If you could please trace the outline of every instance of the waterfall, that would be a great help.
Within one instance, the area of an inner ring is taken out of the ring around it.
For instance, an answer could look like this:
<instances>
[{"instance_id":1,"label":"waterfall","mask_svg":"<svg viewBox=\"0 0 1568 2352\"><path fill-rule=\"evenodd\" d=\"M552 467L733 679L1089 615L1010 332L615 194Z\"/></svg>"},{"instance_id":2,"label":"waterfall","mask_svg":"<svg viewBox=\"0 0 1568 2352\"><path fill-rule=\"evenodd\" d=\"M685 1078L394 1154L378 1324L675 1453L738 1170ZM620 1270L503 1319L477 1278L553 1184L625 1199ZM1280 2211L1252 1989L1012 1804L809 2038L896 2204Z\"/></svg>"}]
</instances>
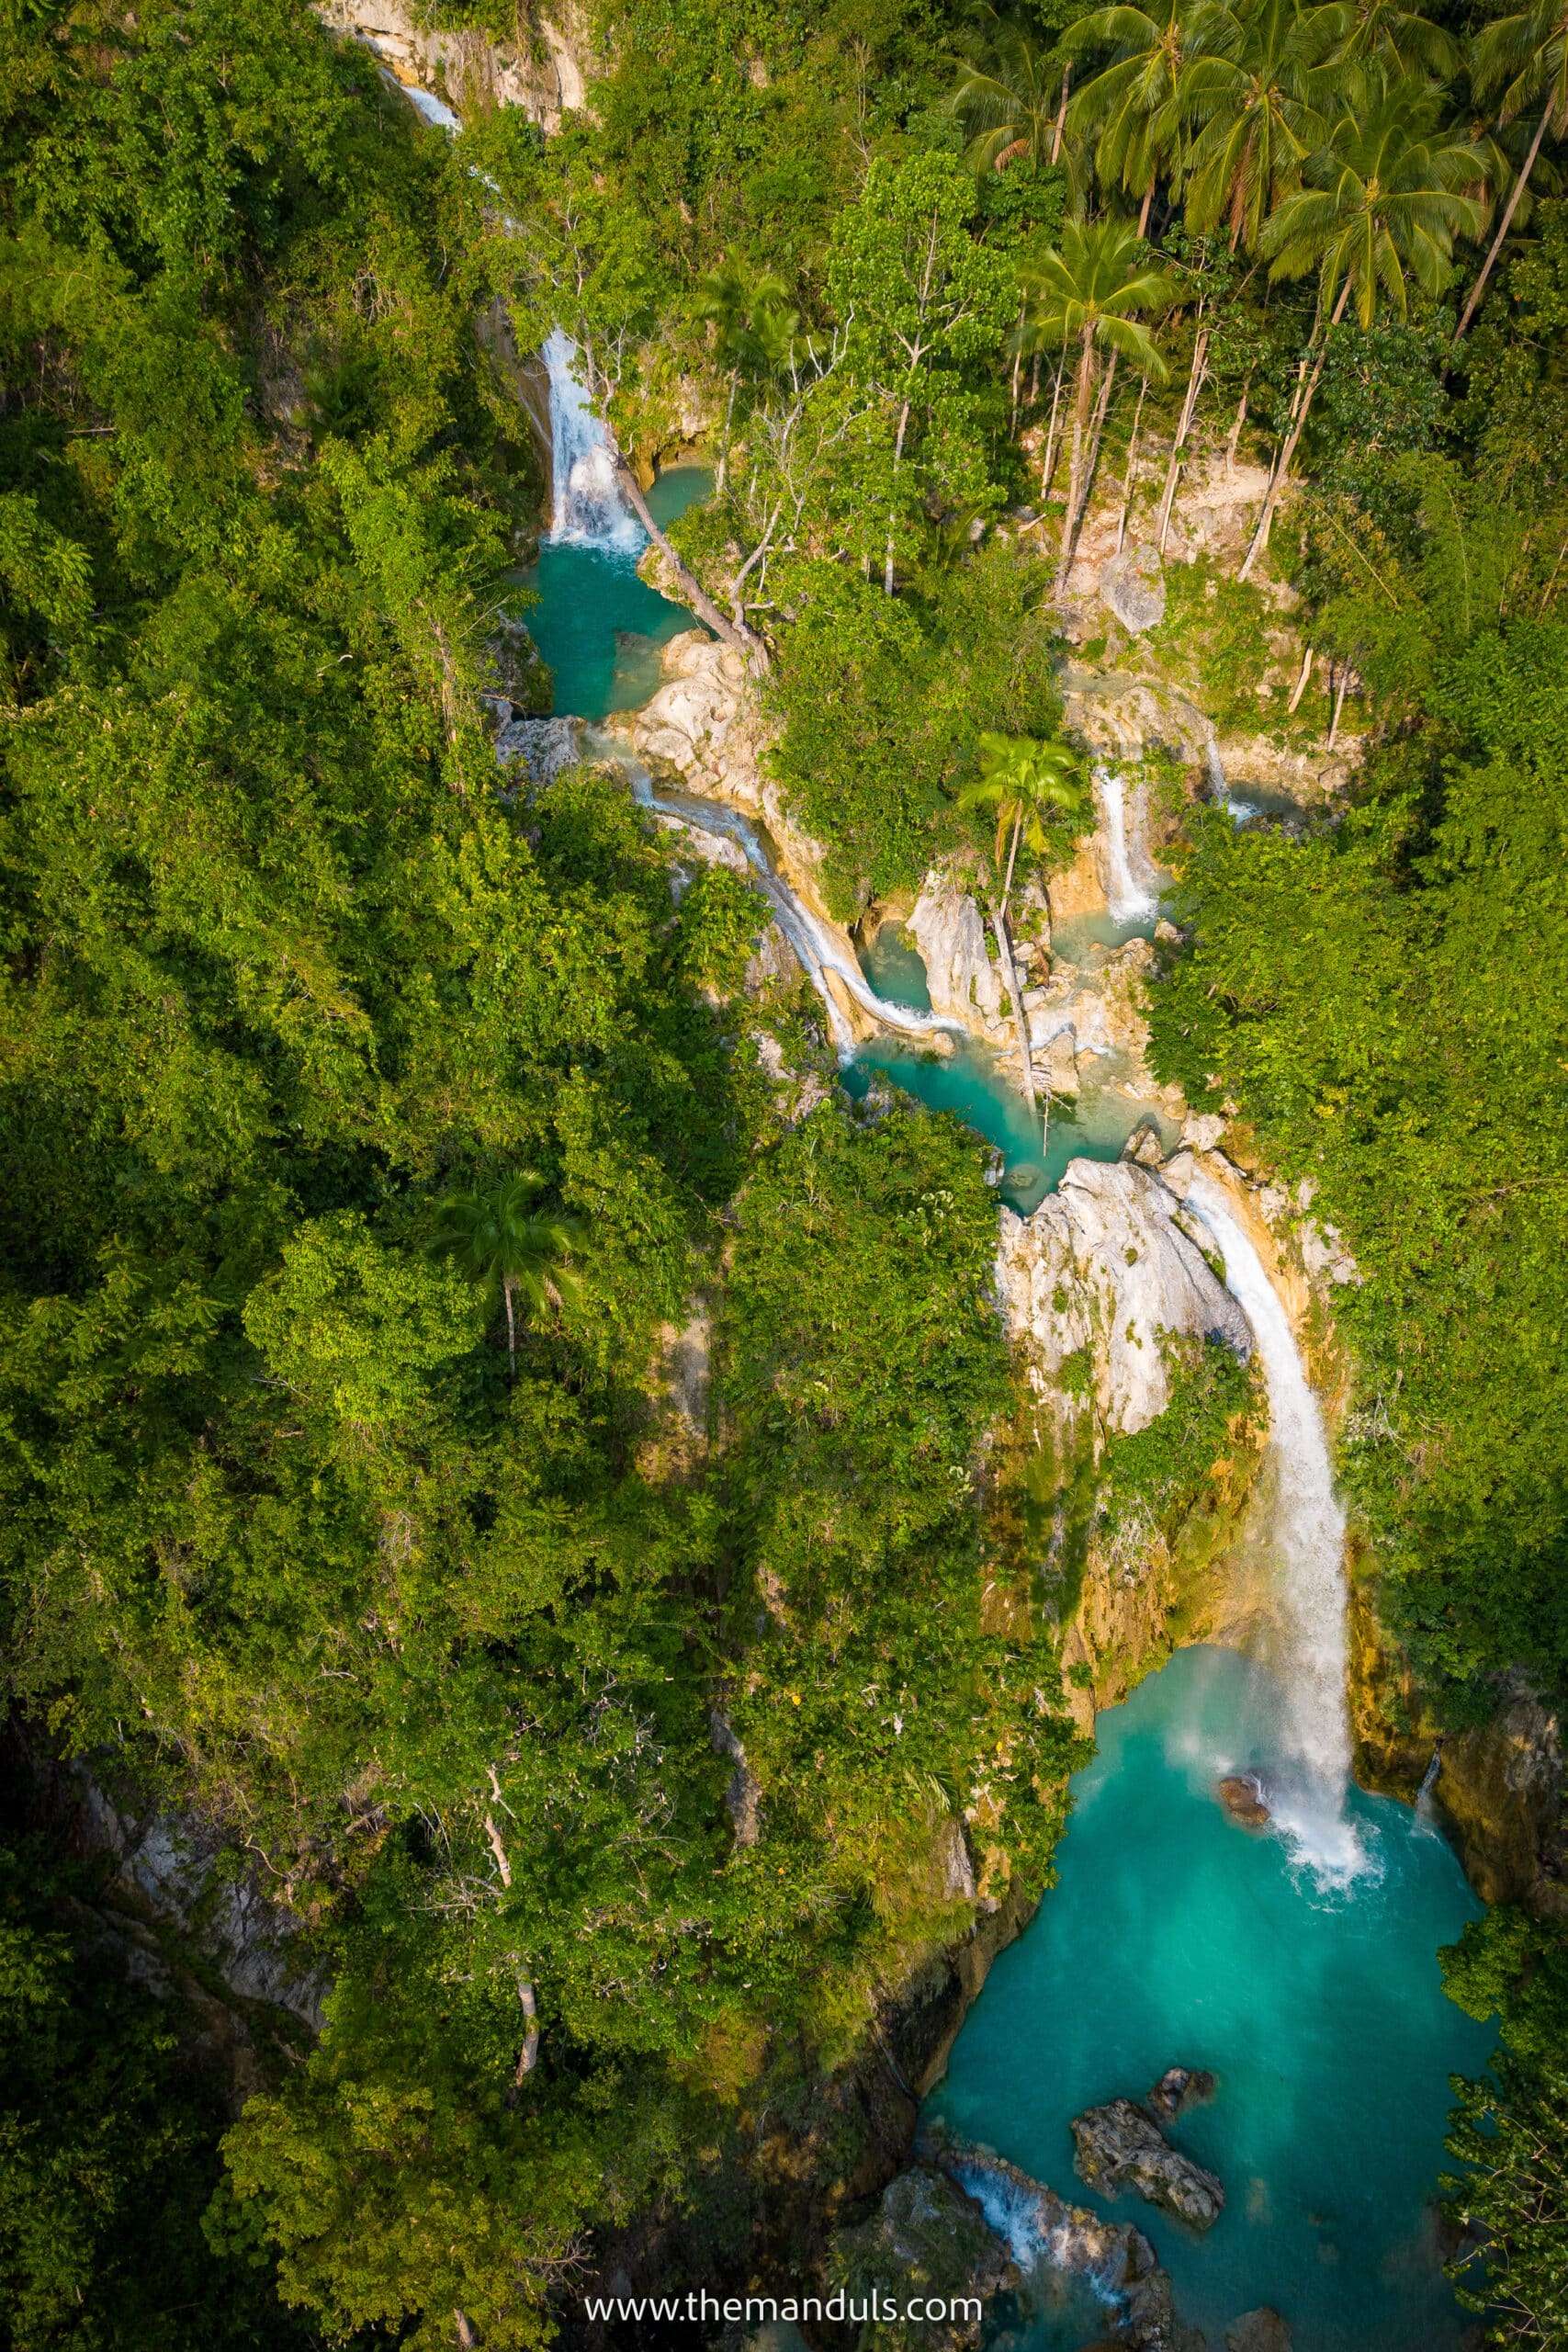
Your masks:
<instances>
[{"instance_id":1,"label":"waterfall","mask_svg":"<svg viewBox=\"0 0 1568 2352\"><path fill-rule=\"evenodd\" d=\"M558 325L545 342L542 354L548 374L554 497L551 540L615 550L637 551L644 542L641 527L622 499L604 424L571 368L577 346Z\"/></svg>"},{"instance_id":2,"label":"waterfall","mask_svg":"<svg viewBox=\"0 0 1568 2352\"><path fill-rule=\"evenodd\" d=\"M1125 791L1123 778L1111 771L1097 767L1093 775L1100 801L1107 840L1109 876L1107 895L1110 913L1118 923L1133 922L1156 912L1156 899L1134 877L1130 862L1126 831Z\"/></svg>"},{"instance_id":3,"label":"waterfall","mask_svg":"<svg viewBox=\"0 0 1568 2352\"><path fill-rule=\"evenodd\" d=\"M757 830L742 813L728 803L688 796L657 797L648 767L615 735L592 729L585 730L585 744L597 757L611 761L625 772L638 805L739 843L785 937L822 1000L833 1044L842 1064L853 1057L855 1039L827 978L830 972L860 1007L880 1025L917 1038L939 1033L964 1034L962 1023L883 1000L871 988L852 954L847 955L830 930L798 899L777 872Z\"/></svg>"},{"instance_id":4,"label":"waterfall","mask_svg":"<svg viewBox=\"0 0 1568 2352\"><path fill-rule=\"evenodd\" d=\"M1293 1785L1269 1784L1269 1809L1288 1837L1322 1877L1341 1882L1358 1873L1365 1860L1355 1830L1344 1816L1351 1749L1346 1688L1348 1657L1345 1516L1336 1496L1324 1421L1303 1366L1284 1308L1223 1190L1201 1174L1193 1178L1186 1198L1210 1230L1224 1260L1226 1284L1244 1307L1252 1327L1265 1375L1270 1419L1269 1446L1277 1491L1274 1535L1280 1576L1279 1602L1286 1636L1283 1669L1287 1689L1284 1747L1297 1770Z\"/></svg>"},{"instance_id":5,"label":"waterfall","mask_svg":"<svg viewBox=\"0 0 1568 2352\"><path fill-rule=\"evenodd\" d=\"M1438 1818L1435 1792L1442 1764L1442 1741L1440 1737L1436 1744L1419 1786L1415 1804L1415 1812L1418 1826L1433 1834L1438 1834Z\"/></svg>"}]
</instances>

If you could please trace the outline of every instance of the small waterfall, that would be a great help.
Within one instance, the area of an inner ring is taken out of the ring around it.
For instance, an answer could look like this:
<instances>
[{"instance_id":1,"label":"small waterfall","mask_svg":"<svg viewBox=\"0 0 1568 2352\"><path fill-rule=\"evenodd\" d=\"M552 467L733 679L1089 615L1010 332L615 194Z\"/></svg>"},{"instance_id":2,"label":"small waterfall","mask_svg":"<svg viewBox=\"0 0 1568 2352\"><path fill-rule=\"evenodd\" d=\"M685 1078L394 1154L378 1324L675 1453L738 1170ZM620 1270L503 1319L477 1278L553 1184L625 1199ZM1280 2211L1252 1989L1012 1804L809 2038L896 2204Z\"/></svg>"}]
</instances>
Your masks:
<instances>
[{"instance_id":1,"label":"small waterfall","mask_svg":"<svg viewBox=\"0 0 1568 2352\"><path fill-rule=\"evenodd\" d=\"M727 803L686 795L666 797L656 796L649 769L617 737L599 729L587 729L584 740L588 750L622 768L639 805L739 843L784 933L822 1000L833 1045L842 1064L853 1057L855 1039L827 978L831 972L853 1000L879 1025L916 1038L939 1033L964 1034L961 1023L883 1000L872 989L852 954L846 954L831 932L795 896L776 871L756 829L742 813Z\"/></svg>"},{"instance_id":2,"label":"small waterfall","mask_svg":"<svg viewBox=\"0 0 1568 2352\"><path fill-rule=\"evenodd\" d=\"M1186 1195L1219 1246L1228 1286L1248 1315L1264 1370L1270 1416L1269 1448L1279 1492L1275 1532L1280 1575L1280 1604L1288 1639L1282 1665L1288 1688L1284 1743L1303 1778L1300 1790L1269 1786L1269 1802L1273 1815L1317 1871L1334 1881L1354 1876L1365 1861L1355 1830L1344 1816L1352 1751L1346 1691L1348 1657L1345 1516L1336 1496L1324 1422L1282 1306L1222 1189L1199 1174Z\"/></svg>"},{"instance_id":3,"label":"small waterfall","mask_svg":"<svg viewBox=\"0 0 1568 2352\"><path fill-rule=\"evenodd\" d=\"M577 346L558 325L546 340L542 354L548 374L554 493L551 540L616 550L637 550L644 543L641 527L622 499L603 422L595 413L587 392L571 369Z\"/></svg>"},{"instance_id":4,"label":"small waterfall","mask_svg":"<svg viewBox=\"0 0 1568 2352\"><path fill-rule=\"evenodd\" d=\"M1436 1787L1441 1770L1443 1742L1438 1738L1419 1786L1415 1804L1415 1811L1418 1826L1434 1834L1438 1833L1438 1820L1435 1797Z\"/></svg>"},{"instance_id":5,"label":"small waterfall","mask_svg":"<svg viewBox=\"0 0 1568 2352\"><path fill-rule=\"evenodd\" d=\"M1156 912L1156 899L1134 879L1130 861L1126 825L1125 786L1122 776L1098 766L1093 775L1100 802L1106 833L1109 874L1108 900L1110 914L1119 923L1133 922Z\"/></svg>"}]
</instances>

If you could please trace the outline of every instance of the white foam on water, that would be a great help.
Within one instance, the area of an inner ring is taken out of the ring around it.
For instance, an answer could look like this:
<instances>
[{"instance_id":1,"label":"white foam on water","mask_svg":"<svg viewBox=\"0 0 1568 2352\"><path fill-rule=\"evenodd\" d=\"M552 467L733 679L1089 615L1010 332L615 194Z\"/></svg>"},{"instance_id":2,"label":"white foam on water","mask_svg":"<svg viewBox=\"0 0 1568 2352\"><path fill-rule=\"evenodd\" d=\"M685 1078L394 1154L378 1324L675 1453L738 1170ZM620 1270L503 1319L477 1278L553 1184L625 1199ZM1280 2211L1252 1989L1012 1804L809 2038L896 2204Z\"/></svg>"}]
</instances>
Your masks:
<instances>
[{"instance_id":1,"label":"white foam on water","mask_svg":"<svg viewBox=\"0 0 1568 2352\"><path fill-rule=\"evenodd\" d=\"M1108 902L1111 916L1119 923L1132 922L1155 913L1157 902L1153 895L1136 880L1131 865L1127 831L1124 779L1110 770L1096 767L1093 779L1100 800L1107 843Z\"/></svg>"},{"instance_id":2,"label":"white foam on water","mask_svg":"<svg viewBox=\"0 0 1568 2352\"><path fill-rule=\"evenodd\" d=\"M554 492L551 541L596 548L608 551L634 552L643 546L646 534L622 496L605 429L573 367L578 347L558 325L545 341L542 353L548 377Z\"/></svg>"},{"instance_id":3,"label":"white foam on water","mask_svg":"<svg viewBox=\"0 0 1568 2352\"><path fill-rule=\"evenodd\" d=\"M1269 1408L1280 1612L1286 1636L1281 1662L1284 1700L1280 1770L1264 1775L1269 1815L1292 1850L1325 1888L1347 1884L1373 1864L1365 1838L1345 1812L1352 1755L1346 1683L1348 1659L1344 1512L1337 1496L1323 1416L1307 1378L1285 1309L1222 1188L1201 1173L1193 1178L1186 1199L1209 1229L1224 1261L1226 1284L1248 1316L1263 1369Z\"/></svg>"}]
</instances>

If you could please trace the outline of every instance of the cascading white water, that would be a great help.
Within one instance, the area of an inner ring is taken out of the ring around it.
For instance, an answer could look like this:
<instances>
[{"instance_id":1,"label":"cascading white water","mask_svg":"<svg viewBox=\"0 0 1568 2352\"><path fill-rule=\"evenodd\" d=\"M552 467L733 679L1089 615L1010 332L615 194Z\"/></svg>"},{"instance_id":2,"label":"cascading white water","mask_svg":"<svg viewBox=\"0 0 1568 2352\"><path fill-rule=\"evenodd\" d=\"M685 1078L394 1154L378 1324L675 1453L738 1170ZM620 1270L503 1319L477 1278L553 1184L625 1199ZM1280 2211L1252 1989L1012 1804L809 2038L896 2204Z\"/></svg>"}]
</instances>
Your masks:
<instances>
[{"instance_id":1,"label":"cascading white water","mask_svg":"<svg viewBox=\"0 0 1568 2352\"><path fill-rule=\"evenodd\" d=\"M1365 1860L1357 1834L1344 1815L1352 1752L1347 1698L1348 1645L1345 1516L1337 1497L1323 1417L1304 1372L1287 1315L1248 1238L1219 1185L1199 1174L1189 1188L1187 1201L1207 1227L1224 1261L1225 1280L1251 1323L1267 1384L1277 1518L1273 1532L1280 1572L1278 1603L1287 1641L1281 1665L1288 1696L1283 1745L1300 1772L1300 1784L1269 1785L1269 1808L1284 1831L1321 1875L1339 1881L1357 1874Z\"/></svg>"},{"instance_id":2,"label":"cascading white water","mask_svg":"<svg viewBox=\"0 0 1568 2352\"><path fill-rule=\"evenodd\" d=\"M641 526L622 498L604 427L572 368L577 345L558 325L545 341L542 355L547 370L552 442L553 501L552 540L610 549L635 550L644 543Z\"/></svg>"},{"instance_id":3,"label":"cascading white water","mask_svg":"<svg viewBox=\"0 0 1568 2352\"><path fill-rule=\"evenodd\" d=\"M1105 827L1108 856L1108 903L1111 915L1118 922L1131 922L1156 912L1156 899L1134 877L1130 861L1126 826L1125 786L1121 775L1097 766L1093 774Z\"/></svg>"},{"instance_id":4,"label":"cascading white water","mask_svg":"<svg viewBox=\"0 0 1568 2352\"><path fill-rule=\"evenodd\" d=\"M883 1000L871 989L852 955L846 955L829 929L801 902L777 873L755 827L732 805L684 796L671 799L656 796L649 768L615 736L600 729L585 730L585 744L596 756L615 762L626 775L637 804L739 843L785 936L823 1001L833 1043L841 1063L852 1059L856 1041L827 978L832 973L857 1004L880 1025L910 1036L929 1036L936 1033L963 1034L961 1023Z\"/></svg>"}]
</instances>

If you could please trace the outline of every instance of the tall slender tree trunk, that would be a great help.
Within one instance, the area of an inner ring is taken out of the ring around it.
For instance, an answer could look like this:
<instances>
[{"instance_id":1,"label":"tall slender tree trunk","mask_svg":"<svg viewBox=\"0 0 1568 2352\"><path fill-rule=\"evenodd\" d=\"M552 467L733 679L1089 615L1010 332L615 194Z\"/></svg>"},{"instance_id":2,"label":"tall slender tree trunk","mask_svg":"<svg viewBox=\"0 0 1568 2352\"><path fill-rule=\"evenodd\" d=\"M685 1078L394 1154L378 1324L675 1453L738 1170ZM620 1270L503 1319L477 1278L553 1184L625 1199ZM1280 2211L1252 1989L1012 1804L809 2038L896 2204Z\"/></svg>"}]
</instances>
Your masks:
<instances>
[{"instance_id":1,"label":"tall slender tree trunk","mask_svg":"<svg viewBox=\"0 0 1568 2352\"><path fill-rule=\"evenodd\" d=\"M1058 163L1063 137L1069 94L1071 67L1070 61L1064 70L1061 86L1060 102L1055 123L1049 164L1054 167Z\"/></svg>"},{"instance_id":2,"label":"tall slender tree trunk","mask_svg":"<svg viewBox=\"0 0 1568 2352\"><path fill-rule=\"evenodd\" d=\"M1310 644L1305 650L1301 672L1288 705L1288 712L1293 716L1300 704L1310 682L1314 662L1314 652Z\"/></svg>"},{"instance_id":3,"label":"tall slender tree trunk","mask_svg":"<svg viewBox=\"0 0 1568 2352\"><path fill-rule=\"evenodd\" d=\"M1092 327L1085 328L1081 354L1077 372L1072 452L1069 469L1068 498L1055 590L1058 594L1066 585L1071 563L1086 435L1089 421L1091 372L1093 353Z\"/></svg>"},{"instance_id":4,"label":"tall slender tree trunk","mask_svg":"<svg viewBox=\"0 0 1568 2352\"><path fill-rule=\"evenodd\" d=\"M1095 405L1083 461L1076 507L1071 514L1065 542L1066 566L1058 584L1063 586L1070 571L1095 480L1106 418L1118 368L1118 354L1111 353Z\"/></svg>"},{"instance_id":5,"label":"tall slender tree trunk","mask_svg":"<svg viewBox=\"0 0 1568 2352\"><path fill-rule=\"evenodd\" d=\"M890 509L886 548L884 584L886 596L892 597L895 591L895 538L896 509ZM901 408L896 440L894 458L894 473L895 484L901 461L910 406L908 398Z\"/></svg>"},{"instance_id":6,"label":"tall slender tree trunk","mask_svg":"<svg viewBox=\"0 0 1568 2352\"><path fill-rule=\"evenodd\" d=\"M1249 369L1242 390L1226 446L1226 465L1227 478L1234 474L1240 437L1247 417L1251 373Z\"/></svg>"},{"instance_id":7,"label":"tall slender tree trunk","mask_svg":"<svg viewBox=\"0 0 1568 2352\"><path fill-rule=\"evenodd\" d=\"M508 1334L510 1377L514 1379L516 1364L516 1332L514 1305L514 1284L509 1276L503 1280L503 1294L505 1302Z\"/></svg>"},{"instance_id":8,"label":"tall slender tree trunk","mask_svg":"<svg viewBox=\"0 0 1568 2352\"><path fill-rule=\"evenodd\" d=\"M1207 373L1207 356L1212 332L1206 327L1200 327L1196 336L1187 388L1170 455L1157 520L1156 536L1157 548L1163 557L1168 536L1170 515L1199 396Z\"/></svg>"},{"instance_id":9,"label":"tall slender tree trunk","mask_svg":"<svg viewBox=\"0 0 1568 2352\"><path fill-rule=\"evenodd\" d=\"M1268 543L1274 512L1310 410L1322 374L1332 330L1339 324L1351 289L1351 281L1348 274L1338 295L1329 324L1321 338L1310 375L1302 387L1292 423L1275 462L1252 541L1237 576L1245 582Z\"/></svg>"},{"instance_id":10,"label":"tall slender tree trunk","mask_svg":"<svg viewBox=\"0 0 1568 2352\"><path fill-rule=\"evenodd\" d=\"M1517 176L1495 234L1468 300L1454 336L1455 347L1465 337L1472 320L1528 181L1532 172L1553 110L1553 98L1549 96L1524 164Z\"/></svg>"},{"instance_id":11,"label":"tall slender tree trunk","mask_svg":"<svg viewBox=\"0 0 1568 2352\"><path fill-rule=\"evenodd\" d=\"M1056 454L1056 443L1060 400L1066 363L1066 347L1055 373L1053 400L1044 456L1042 469L1041 492L1043 505L1048 499Z\"/></svg>"},{"instance_id":12,"label":"tall slender tree trunk","mask_svg":"<svg viewBox=\"0 0 1568 2352\"><path fill-rule=\"evenodd\" d=\"M732 370L718 464L716 471L715 494L721 495L726 488L734 404L738 394L739 369Z\"/></svg>"},{"instance_id":13,"label":"tall slender tree trunk","mask_svg":"<svg viewBox=\"0 0 1568 2352\"><path fill-rule=\"evenodd\" d=\"M1155 188L1155 179L1151 177L1150 183L1142 198L1137 232L1140 238L1145 235Z\"/></svg>"},{"instance_id":14,"label":"tall slender tree trunk","mask_svg":"<svg viewBox=\"0 0 1568 2352\"><path fill-rule=\"evenodd\" d=\"M1141 381L1127 452L1122 502L1117 533L1116 552L1121 553L1123 548L1134 490L1136 448L1142 411L1147 390L1147 377Z\"/></svg>"},{"instance_id":15,"label":"tall slender tree trunk","mask_svg":"<svg viewBox=\"0 0 1568 2352\"><path fill-rule=\"evenodd\" d=\"M632 468L617 449L614 458L617 480L647 532L669 561L693 610L724 642L745 654L755 671L765 671L770 665L766 649L751 630L735 626L716 605L652 517Z\"/></svg>"},{"instance_id":16,"label":"tall slender tree trunk","mask_svg":"<svg viewBox=\"0 0 1568 2352\"><path fill-rule=\"evenodd\" d=\"M460 2307L454 2307L454 2318L456 2325L457 2345L460 2352L477 2352L478 2340L468 2319Z\"/></svg>"},{"instance_id":17,"label":"tall slender tree trunk","mask_svg":"<svg viewBox=\"0 0 1568 2352\"><path fill-rule=\"evenodd\" d=\"M998 957L1012 1009L1018 1040L1022 1091L1032 1111L1037 1105L1026 1017L1004 917L998 905L993 901L990 910L993 929L998 951Z\"/></svg>"},{"instance_id":18,"label":"tall slender tree trunk","mask_svg":"<svg viewBox=\"0 0 1568 2352\"><path fill-rule=\"evenodd\" d=\"M1017 852L1020 842L1023 814L1023 804L1021 797L1016 810L1000 906L1001 917L1005 923L1010 900Z\"/></svg>"},{"instance_id":19,"label":"tall slender tree trunk","mask_svg":"<svg viewBox=\"0 0 1568 2352\"><path fill-rule=\"evenodd\" d=\"M1351 674L1350 663L1348 660L1342 664L1337 689L1326 748L1332 752L1337 741L1344 703L1348 690Z\"/></svg>"}]
</instances>

